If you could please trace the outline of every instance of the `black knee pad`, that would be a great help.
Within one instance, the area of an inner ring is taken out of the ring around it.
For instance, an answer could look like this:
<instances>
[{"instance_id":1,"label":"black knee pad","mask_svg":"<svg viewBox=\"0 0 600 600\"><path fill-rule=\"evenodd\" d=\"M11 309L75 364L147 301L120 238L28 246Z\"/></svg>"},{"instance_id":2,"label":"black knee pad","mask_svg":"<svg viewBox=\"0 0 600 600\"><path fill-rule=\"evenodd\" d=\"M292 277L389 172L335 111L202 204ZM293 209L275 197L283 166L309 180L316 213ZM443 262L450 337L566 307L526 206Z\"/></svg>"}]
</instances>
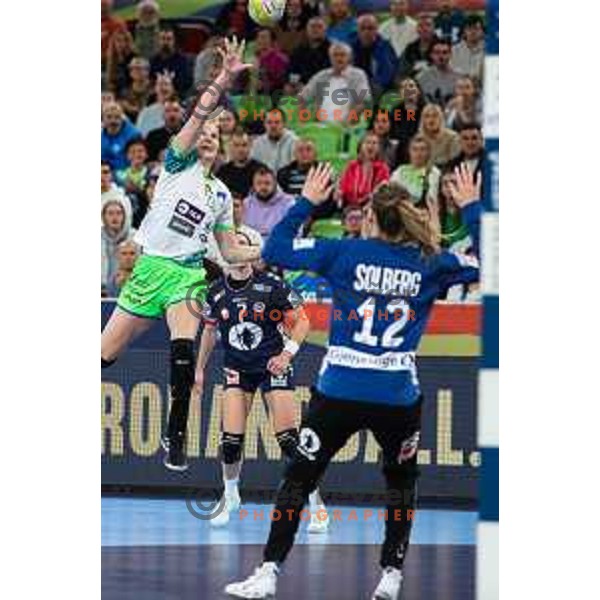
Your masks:
<instances>
[{"instance_id":1,"label":"black knee pad","mask_svg":"<svg viewBox=\"0 0 600 600\"><path fill-rule=\"evenodd\" d=\"M300 453L298 452L299 436L298 431L295 427L275 433L275 436L280 447L285 457L289 459L300 458Z\"/></svg>"},{"instance_id":2,"label":"black knee pad","mask_svg":"<svg viewBox=\"0 0 600 600\"><path fill-rule=\"evenodd\" d=\"M189 395L194 382L194 344L192 339L175 339L171 341L171 379L172 393L174 398L179 398Z\"/></svg>"},{"instance_id":3,"label":"black knee pad","mask_svg":"<svg viewBox=\"0 0 600 600\"><path fill-rule=\"evenodd\" d=\"M101 358L101 367L102 369L107 368L114 364L116 361L116 359L108 360L103 359L105 358Z\"/></svg>"},{"instance_id":4,"label":"black knee pad","mask_svg":"<svg viewBox=\"0 0 600 600\"><path fill-rule=\"evenodd\" d=\"M244 434L223 432L221 439L221 447L222 459L225 464L235 464L241 460L244 442Z\"/></svg>"}]
</instances>

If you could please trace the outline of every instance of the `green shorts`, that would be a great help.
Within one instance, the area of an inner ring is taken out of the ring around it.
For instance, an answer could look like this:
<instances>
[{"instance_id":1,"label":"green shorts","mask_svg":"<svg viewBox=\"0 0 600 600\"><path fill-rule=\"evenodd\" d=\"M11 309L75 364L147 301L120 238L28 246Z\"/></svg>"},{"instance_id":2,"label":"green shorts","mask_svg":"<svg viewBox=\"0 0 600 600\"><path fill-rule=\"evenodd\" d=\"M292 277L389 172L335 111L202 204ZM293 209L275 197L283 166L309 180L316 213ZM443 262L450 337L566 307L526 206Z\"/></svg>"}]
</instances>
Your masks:
<instances>
[{"instance_id":1,"label":"green shorts","mask_svg":"<svg viewBox=\"0 0 600 600\"><path fill-rule=\"evenodd\" d=\"M131 276L122 289L116 304L123 310L139 317L152 318L161 318L169 306L184 301L188 302L191 310L198 314L206 297L207 289L206 274L204 269L196 266L184 266L174 260L167 258L147 255L143 255L138 258Z\"/></svg>"}]
</instances>

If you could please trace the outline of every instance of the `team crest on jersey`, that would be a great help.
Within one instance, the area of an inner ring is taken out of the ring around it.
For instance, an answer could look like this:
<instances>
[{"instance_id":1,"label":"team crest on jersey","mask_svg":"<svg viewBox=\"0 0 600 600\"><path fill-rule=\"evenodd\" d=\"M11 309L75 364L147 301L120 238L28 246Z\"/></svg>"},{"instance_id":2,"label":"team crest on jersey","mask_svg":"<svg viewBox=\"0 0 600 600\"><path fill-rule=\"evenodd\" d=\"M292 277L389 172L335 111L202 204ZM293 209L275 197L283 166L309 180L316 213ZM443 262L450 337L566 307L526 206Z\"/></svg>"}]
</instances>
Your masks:
<instances>
[{"instance_id":1,"label":"team crest on jersey","mask_svg":"<svg viewBox=\"0 0 600 600\"><path fill-rule=\"evenodd\" d=\"M398 455L398 462L402 463L409 460L413 458L417 452L420 439L420 431L417 431L409 438L403 441L400 451Z\"/></svg>"},{"instance_id":2,"label":"team crest on jersey","mask_svg":"<svg viewBox=\"0 0 600 600\"><path fill-rule=\"evenodd\" d=\"M263 332L260 326L251 322L243 322L236 325L230 329L228 339L231 346L236 349L242 351L248 351L253 350L259 346L263 338Z\"/></svg>"}]
</instances>

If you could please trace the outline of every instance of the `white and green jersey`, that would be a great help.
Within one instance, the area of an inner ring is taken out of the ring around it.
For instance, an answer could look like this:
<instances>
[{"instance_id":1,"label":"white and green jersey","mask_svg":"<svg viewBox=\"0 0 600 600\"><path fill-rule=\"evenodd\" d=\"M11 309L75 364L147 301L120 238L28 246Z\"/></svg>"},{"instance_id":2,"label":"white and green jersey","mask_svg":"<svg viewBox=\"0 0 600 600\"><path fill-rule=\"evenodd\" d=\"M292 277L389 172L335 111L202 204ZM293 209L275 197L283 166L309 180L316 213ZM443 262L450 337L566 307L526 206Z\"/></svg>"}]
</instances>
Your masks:
<instances>
[{"instance_id":1,"label":"white and green jersey","mask_svg":"<svg viewBox=\"0 0 600 600\"><path fill-rule=\"evenodd\" d=\"M158 179L150 209L140 225L134 239L142 248L144 254L170 258L186 264L197 264L207 252L210 234L214 231L224 231L233 229L233 211L231 194L223 182L211 175L206 174L195 150L185 154L172 145L166 151L165 160Z\"/></svg>"}]
</instances>

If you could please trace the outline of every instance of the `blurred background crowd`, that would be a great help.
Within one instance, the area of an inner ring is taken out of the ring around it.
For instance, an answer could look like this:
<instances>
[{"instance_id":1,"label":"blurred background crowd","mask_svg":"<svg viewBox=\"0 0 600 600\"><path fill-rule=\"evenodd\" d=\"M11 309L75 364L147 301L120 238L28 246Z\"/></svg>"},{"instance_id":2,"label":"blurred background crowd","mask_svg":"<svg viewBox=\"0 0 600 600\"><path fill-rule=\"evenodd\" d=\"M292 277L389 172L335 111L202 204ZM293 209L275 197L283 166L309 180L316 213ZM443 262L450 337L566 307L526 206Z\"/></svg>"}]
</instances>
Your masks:
<instances>
[{"instance_id":1,"label":"blurred background crowd","mask_svg":"<svg viewBox=\"0 0 600 600\"><path fill-rule=\"evenodd\" d=\"M152 0L137 2L132 18L119 18L111 0L102 0L102 118L101 207L102 297L115 297L133 269L139 251L131 238L151 204L165 149L207 83L220 71L218 48L226 35L247 39L246 60L256 66L220 99L221 152L215 173L233 192L235 225L262 241L295 201L310 167L321 159L333 163L337 176L336 190L301 233L317 237L360 237L363 210L376 186L390 179L406 187L415 204L424 208L437 223L444 247L469 253L473 244L448 191L455 165L466 160L476 172L482 169L484 152L481 125L485 27L482 2L389 0L371 3L374 7L345 0L288 0L284 17L274 29L262 29L249 19L246 0L221 3L213 17L183 22L163 17L161 4ZM289 273L285 277L308 298L321 288L319 278L309 273ZM479 300L477 286L451 288L443 299L455 302ZM218 264L222 259L214 251L208 259Z\"/></svg>"}]
</instances>

